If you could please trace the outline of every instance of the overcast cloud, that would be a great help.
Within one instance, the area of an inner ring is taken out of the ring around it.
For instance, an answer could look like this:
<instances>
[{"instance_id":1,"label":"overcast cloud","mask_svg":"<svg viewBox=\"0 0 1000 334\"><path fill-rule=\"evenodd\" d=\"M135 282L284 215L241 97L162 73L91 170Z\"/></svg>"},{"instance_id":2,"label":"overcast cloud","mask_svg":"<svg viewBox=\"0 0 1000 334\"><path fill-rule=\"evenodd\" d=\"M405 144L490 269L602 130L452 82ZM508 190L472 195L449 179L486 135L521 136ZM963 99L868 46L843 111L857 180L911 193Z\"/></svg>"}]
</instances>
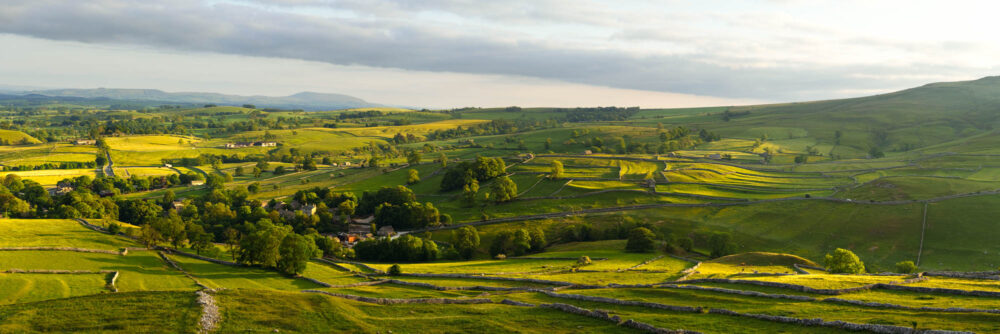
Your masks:
<instances>
[{"instance_id":1,"label":"overcast cloud","mask_svg":"<svg viewBox=\"0 0 1000 334\"><path fill-rule=\"evenodd\" d=\"M521 1L405 0L388 1L358 0L216 0L103 0L89 1L13 0L0 3L0 33L95 45L142 46L165 52L198 52L304 60L344 66L356 66L419 72L507 76L612 88L771 101L799 100L842 97L903 88L934 81L968 79L994 74L1000 58L994 33L1000 26L990 15L996 11L977 2L949 2L946 9L924 2L806 1L719 2L661 1L615 1L603 2L548 0Z\"/></svg>"}]
</instances>

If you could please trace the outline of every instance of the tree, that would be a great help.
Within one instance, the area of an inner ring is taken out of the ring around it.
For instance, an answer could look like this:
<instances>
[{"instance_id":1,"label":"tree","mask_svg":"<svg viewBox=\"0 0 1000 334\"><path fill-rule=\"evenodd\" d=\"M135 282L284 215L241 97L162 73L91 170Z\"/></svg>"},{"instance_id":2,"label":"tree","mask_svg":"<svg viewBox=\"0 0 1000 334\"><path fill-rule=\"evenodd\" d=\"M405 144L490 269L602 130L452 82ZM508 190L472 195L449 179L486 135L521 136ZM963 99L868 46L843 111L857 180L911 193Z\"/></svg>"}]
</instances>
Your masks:
<instances>
[{"instance_id":1,"label":"tree","mask_svg":"<svg viewBox=\"0 0 1000 334\"><path fill-rule=\"evenodd\" d=\"M736 245L733 243L731 235L726 233L715 233L710 236L708 241L711 252L711 257L715 258L733 254L736 250Z\"/></svg>"},{"instance_id":2,"label":"tree","mask_svg":"<svg viewBox=\"0 0 1000 334\"><path fill-rule=\"evenodd\" d=\"M273 175L281 175L285 173L285 167L283 166L278 166L272 171Z\"/></svg>"},{"instance_id":3,"label":"tree","mask_svg":"<svg viewBox=\"0 0 1000 334\"><path fill-rule=\"evenodd\" d=\"M417 170L413 169L409 169L408 171L407 184L411 185L419 182L420 180L419 173Z\"/></svg>"},{"instance_id":4,"label":"tree","mask_svg":"<svg viewBox=\"0 0 1000 334\"><path fill-rule=\"evenodd\" d=\"M476 201L476 195L479 189L479 182L473 179L469 184L466 184L463 188L462 198L466 205L470 207L474 206Z\"/></svg>"},{"instance_id":5,"label":"tree","mask_svg":"<svg viewBox=\"0 0 1000 334\"><path fill-rule=\"evenodd\" d=\"M166 209L168 209L172 207L172 205L176 198L176 196L173 190L167 190L164 194L161 200L161 206L162 206Z\"/></svg>"},{"instance_id":6,"label":"tree","mask_svg":"<svg viewBox=\"0 0 1000 334\"><path fill-rule=\"evenodd\" d=\"M916 272L917 268L913 261L903 261L895 264L897 274L898 273L908 274Z\"/></svg>"},{"instance_id":7,"label":"tree","mask_svg":"<svg viewBox=\"0 0 1000 334\"><path fill-rule=\"evenodd\" d=\"M831 254L827 254L825 257L825 264L828 272L833 273L860 274L865 272L865 267L863 262L854 253L849 250L838 248Z\"/></svg>"},{"instance_id":8,"label":"tree","mask_svg":"<svg viewBox=\"0 0 1000 334\"><path fill-rule=\"evenodd\" d=\"M544 149L546 150L550 150L552 145L552 139L547 137L544 145Z\"/></svg>"},{"instance_id":9,"label":"tree","mask_svg":"<svg viewBox=\"0 0 1000 334\"><path fill-rule=\"evenodd\" d=\"M448 159L445 153L441 152L439 156L439 159L438 159L441 164L442 169L443 168L446 168L448 164Z\"/></svg>"},{"instance_id":10,"label":"tree","mask_svg":"<svg viewBox=\"0 0 1000 334\"><path fill-rule=\"evenodd\" d=\"M419 164L422 157L421 153L420 153L416 151L412 151L411 153L407 155L407 163L411 165L414 165Z\"/></svg>"},{"instance_id":11,"label":"tree","mask_svg":"<svg viewBox=\"0 0 1000 334\"><path fill-rule=\"evenodd\" d=\"M342 202L337 206L339 214L349 216L354 214L355 210L357 206L356 202L352 200L346 200Z\"/></svg>"},{"instance_id":12,"label":"tree","mask_svg":"<svg viewBox=\"0 0 1000 334\"><path fill-rule=\"evenodd\" d=\"M530 236L531 252L539 252L543 251L547 244L544 232L540 228L535 228L530 231Z\"/></svg>"},{"instance_id":13,"label":"tree","mask_svg":"<svg viewBox=\"0 0 1000 334\"><path fill-rule=\"evenodd\" d=\"M262 173L262 169L257 167L254 167L252 172L254 177L256 178L260 178Z\"/></svg>"},{"instance_id":14,"label":"tree","mask_svg":"<svg viewBox=\"0 0 1000 334\"><path fill-rule=\"evenodd\" d=\"M693 249L693 241L694 240L689 237L682 237L676 240L679 247L687 252L691 252Z\"/></svg>"},{"instance_id":15,"label":"tree","mask_svg":"<svg viewBox=\"0 0 1000 334\"><path fill-rule=\"evenodd\" d=\"M471 226L464 226L454 231L452 237L452 243L454 248L463 259L471 259L480 244L480 239L477 230Z\"/></svg>"},{"instance_id":16,"label":"tree","mask_svg":"<svg viewBox=\"0 0 1000 334\"><path fill-rule=\"evenodd\" d=\"M277 261L277 268L280 272L291 275L301 274L305 269L309 259L312 254L308 240L303 236L293 233L288 233L282 240L279 249L280 258Z\"/></svg>"},{"instance_id":17,"label":"tree","mask_svg":"<svg viewBox=\"0 0 1000 334\"><path fill-rule=\"evenodd\" d=\"M551 171L550 178L555 179L560 179L564 177L564 168L563 164L559 161L554 159L551 163Z\"/></svg>"},{"instance_id":18,"label":"tree","mask_svg":"<svg viewBox=\"0 0 1000 334\"><path fill-rule=\"evenodd\" d=\"M239 231L231 227L224 230L223 234L224 240L229 249L232 259L236 261L237 248L239 244L240 239Z\"/></svg>"},{"instance_id":19,"label":"tree","mask_svg":"<svg viewBox=\"0 0 1000 334\"><path fill-rule=\"evenodd\" d=\"M504 175L496 179L492 185L490 195L493 201L498 203L512 201L517 195L517 186L515 182L511 180L508 176Z\"/></svg>"},{"instance_id":20,"label":"tree","mask_svg":"<svg viewBox=\"0 0 1000 334\"><path fill-rule=\"evenodd\" d=\"M302 169L305 170L310 171L317 170L317 166L314 160L311 156L306 156L303 161L302 164Z\"/></svg>"},{"instance_id":21,"label":"tree","mask_svg":"<svg viewBox=\"0 0 1000 334\"><path fill-rule=\"evenodd\" d=\"M237 166L234 171L234 175L238 177L240 176L244 176L245 174L244 168L241 166Z\"/></svg>"},{"instance_id":22,"label":"tree","mask_svg":"<svg viewBox=\"0 0 1000 334\"><path fill-rule=\"evenodd\" d=\"M637 227L630 231L625 250L628 252L635 252L640 253L653 251L655 247L655 234L647 228L641 227Z\"/></svg>"}]
</instances>

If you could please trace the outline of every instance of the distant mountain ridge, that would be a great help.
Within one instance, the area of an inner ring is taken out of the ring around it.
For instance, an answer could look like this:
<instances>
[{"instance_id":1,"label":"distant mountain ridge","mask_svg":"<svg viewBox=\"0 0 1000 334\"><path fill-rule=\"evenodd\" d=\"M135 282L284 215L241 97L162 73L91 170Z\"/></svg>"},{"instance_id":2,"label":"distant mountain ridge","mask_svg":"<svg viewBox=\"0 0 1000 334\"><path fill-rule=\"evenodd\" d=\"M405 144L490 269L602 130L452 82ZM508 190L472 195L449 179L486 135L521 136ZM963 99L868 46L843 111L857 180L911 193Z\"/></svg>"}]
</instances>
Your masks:
<instances>
[{"instance_id":1,"label":"distant mountain ridge","mask_svg":"<svg viewBox=\"0 0 1000 334\"><path fill-rule=\"evenodd\" d=\"M252 104L259 108L272 108L318 110L375 107L380 107L381 105L348 95L310 92L303 92L288 96L277 97L257 95L251 96L232 95L216 93L194 92L178 92L174 93L153 89L118 89L98 88L96 89L56 89L25 91L24 94L33 94L56 97L106 98L118 100L149 101L158 101L176 103L235 105Z\"/></svg>"}]
</instances>

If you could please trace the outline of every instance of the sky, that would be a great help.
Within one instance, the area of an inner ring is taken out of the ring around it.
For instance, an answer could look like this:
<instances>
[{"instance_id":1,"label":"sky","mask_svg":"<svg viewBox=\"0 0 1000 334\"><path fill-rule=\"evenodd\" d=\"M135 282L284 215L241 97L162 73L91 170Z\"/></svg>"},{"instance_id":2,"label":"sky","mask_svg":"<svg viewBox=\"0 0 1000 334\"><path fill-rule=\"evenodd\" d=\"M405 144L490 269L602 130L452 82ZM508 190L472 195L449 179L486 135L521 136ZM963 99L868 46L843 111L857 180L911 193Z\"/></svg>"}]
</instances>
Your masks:
<instances>
[{"instance_id":1,"label":"sky","mask_svg":"<svg viewBox=\"0 0 1000 334\"><path fill-rule=\"evenodd\" d=\"M5 0L0 5L0 85L54 88L149 88L175 92L193 91L279 96L305 91L346 94L382 104L437 108L473 106L606 106L679 107L815 100L878 94L940 81L969 80L997 74L1000 69L1000 21L993 18L999 6L987 1L817 1L795 0L745 1L660 1L522 0L500 1L442 0Z\"/></svg>"}]
</instances>

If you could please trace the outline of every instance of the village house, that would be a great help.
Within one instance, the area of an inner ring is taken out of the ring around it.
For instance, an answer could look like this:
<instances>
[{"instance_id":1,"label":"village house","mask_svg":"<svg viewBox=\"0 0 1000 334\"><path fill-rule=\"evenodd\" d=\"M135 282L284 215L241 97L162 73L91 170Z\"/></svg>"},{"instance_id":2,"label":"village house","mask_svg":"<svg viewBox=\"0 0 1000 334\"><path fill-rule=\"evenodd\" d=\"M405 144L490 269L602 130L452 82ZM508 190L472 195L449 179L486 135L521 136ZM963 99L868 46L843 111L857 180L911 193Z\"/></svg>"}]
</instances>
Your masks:
<instances>
[{"instance_id":1,"label":"village house","mask_svg":"<svg viewBox=\"0 0 1000 334\"><path fill-rule=\"evenodd\" d=\"M59 186L52 188L48 189L50 196L63 195L68 194L68 193L73 191L74 189L73 187L69 186Z\"/></svg>"},{"instance_id":2,"label":"village house","mask_svg":"<svg viewBox=\"0 0 1000 334\"><path fill-rule=\"evenodd\" d=\"M302 207L302 211L305 215L310 216L314 215L316 213L317 207L317 206L313 204L309 204Z\"/></svg>"},{"instance_id":3,"label":"village house","mask_svg":"<svg viewBox=\"0 0 1000 334\"><path fill-rule=\"evenodd\" d=\"M366 235L367 234L371 233L371 225L367 224L349 224L348 227L348 234Z\"/></svg>"},{"instance_id":4,"label":"village house","mask_svg":"<svg viewBox=\"0 0 1000 334\"><path fill-rule=\"evenodd\" d=\"M192 180L191 182L191 186L201 186L205 184L205 181L203 180Z\"/></svg>"},{"instance_id":5,"label":"village house","mask_svg":"<svg viewBox=\"0 0 1000 334\"><path fill-rule=\"evenodd\" d=\"M394 227L386 225L388 226L383 226L377 230L377 234L378 236L387 237L394 235L395 235Z\"/></svg>"}]
</instances>

